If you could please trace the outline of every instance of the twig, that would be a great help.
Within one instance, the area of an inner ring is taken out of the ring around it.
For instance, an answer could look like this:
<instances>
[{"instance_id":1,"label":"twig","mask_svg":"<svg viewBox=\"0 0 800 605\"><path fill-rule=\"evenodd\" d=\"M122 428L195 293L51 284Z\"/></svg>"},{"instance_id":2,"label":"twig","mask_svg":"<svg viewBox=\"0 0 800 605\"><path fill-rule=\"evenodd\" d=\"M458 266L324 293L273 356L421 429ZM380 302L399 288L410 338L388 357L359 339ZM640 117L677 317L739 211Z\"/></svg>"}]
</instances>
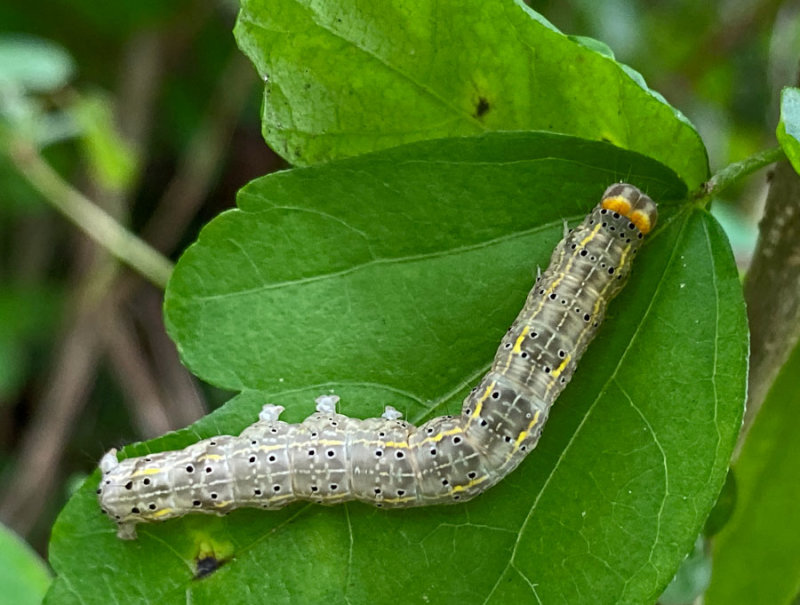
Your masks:
<instances>
[{"instance_id":1,"label":"twig","mask_svg":"<svg viewBox=\"0 0 800 605\"><path fill-rule=\"evenodd\" d=\"M728 165L715 174L694 193L689 197L703 202L717 196L726 189L746 176L768 165L785 158L785 154L779 146L752 155L745 159Z\"/></svg>"},{"instance_id":2,"label":"twig","mask_svg":"<svg viewBox=\"0 0 800 605\"><path fill-rule=\"evenodd\" d=\"M143 159L151 136L151 127L157 111L156 105L168 68L165 64L166 41L171 37L158 30L142 30L133 35L129 42L125 44L119 75L118 91L115 95L116 114L119 130L126 143L135 149L139 157Z\"/></svg>"},{"instance_id":3,"label":"twig","mask_svg":"<svg viewBox=\"0 0 800 605\"><path fill-rule=\"evenodd\" d=\"M33 420L26 430L17 454L18 461L0 497L0 518L20 533L26 534L36 521L52 488L69 435L80 414L93 381L100 351L95 321L98 310L96 304L85 303L79 308L77 318L70 331L63 340L54 360L52 373Z\"/></svg>"},{"instance_id":4,"label":"twig","mask_svg":"<svg viewBox=\"0 0 800 605\"><path fill-rule=\"evenodd\" d=\"M92 272L78 272L86 289L103 295L102 303L80 304L80 317L71 327L62 344L62 351L53 362L53 376L33 421L26 431L20 457L23 461L15 470L8 484L10 489L0 498L0 514L20 532L25 533L41 514L42 504L52 492L60 459L68 437L85 403L86 390L93 380L102 345L98 335L98 318L110 314L111 321L117 321L120 316L115 310L123 302L131 297L141 284L131 275L116 275L115 281L98 286ZM178 214L178 222L170 222L168 234L159 243L166 249L173 249L213 183L206 175L214 175L227 147L227 142L246 101L254 78L251 68L234 57L221 77L203 127L209 130L196 136L200 146L189 145L179 170L165 195L159 201L158 208L188 199L185 209ZM147 97L158 92L157 86L134 86L131 95L120 95L135 107L152 107ZM139 142L141 148L146 148L141 133L149 130L146 123L152 117L151 112L144 112L132 127L122 127L128 138ZM165 410L172 423L186 424L195 418L184 419L186 415L195 416L203 408L201 404L189 411L185 405L181 407L182 416L177 416L171 407ZM144 61L157 67L164 65L165 57L155 52L155 61ZM143 56L152 59L154 53L130 52L134 63ZM190 381L180 386L182 393L193 390ZM163 288L168 271L162 271L161 283L151 280ZM157 81L159 74L150 73L145 82ZM88 205L93 206L82 194L76 192ZM132 66L128 65L121 72L128 74ZM145 44L159 41L150 36ZM199 152L203 157L193 159L193 155ZM195 391L191 396L193 400L199 398ZM190 179L200 176L196 183ZM174 383L176 369L172 374Z\"/></svg>"},{"instance_id":5,"label":"twig","mask_svg":"<svg viewBox=\"0 0 800 605\"><path fill-rule=\"evenodd\" d=\"M211 99L207 112L182 156L176 173L168 185L154 212L142 231L143 237L159 250L166 251L173 248L205 199L218 174L235 126L251 91L259 81L251 63L236 49L221 72L218 85Z\"/></svg>"},{"instance_id":6,"label":"twig","mask_svg":"<svg viewBox=\"0 0 800 605\"><path fill-rule=\"evenodd\" d=\"M750 345L751 350L748 389L748 404L739 444L743 442L747 431L761 406L777 374L800 339L800 178L788 162L781 162L776 167L770 186L763 217L759 226L759 240L744 284L751 338Z\"/></svg>"},{"instance_id":7,"label":"twig","mask_svg":"<svg viewBox=\"0 0 800 605\"><path fill-rule=\"evenodd\" d=\"M137 294L135 302L130 305L136 321L141 327L143 341L150 353L149 357L159 362L153 364L160 388L164 395L164 401L167 414L173 427L183 427L203 417L208 411L204 398L198 387L197 382L181 363L174 344L167 335L163 319L161 294L153 287L143 287Z\"/></svg>"},{"instance_id":8,"label":"twig","mask_svg":"<svg viewBox=\"0 0 800 605\"><path fill-rule=\"evenodd\" d=\"M107 324L103 334L107 352L119 384L123 386L130 412L138 433L145 438L151 438L178 427L172 426L161 391L146 359L136 341L130 321L120 313L107 313L105 319Z\"/></svg>"},{"instance_id":9,"label":"twig","mask_svg":"<svg viewBox=\"0 0 800 605\"><path fill-rule=\"evenodd\" d=\"M44 197L49 202L68 218L87 235L121 261L161 288L165 288L173 267L169 260L125 228L108 214L75 189L47 164L33 145L26 141L14 140L9 143L8 153L15 166Z\"/></svg>"},{"instance_id":10,"label":"twig","mask_svg":"<svg viewBox=\"0 0 800 605\"><path fill-rule=\"evenodd\" d=\"M90 240L82 238L74 259L73 273L77 278L77 295L73 301L74 314L66 319L64 333L53 357L46 386L34 408L33 419L25 428L18 454L18 462L12 469L4 493L0 495L0 516L20 533L26 534L36 522L53 493L57 481L61 480L58 471L66 443L84 407L97 370L103 347L99 337L98 318L107 315L118 304L121 296L114 284L119 282L118 265ZM132 61L141 63L145 56L150 81L158 81L163 62L157 54L142 48L159 41L152 36L138 36L131 43L139 52L132 51L127 55ZM142 141L144 132L148 132L152 113L123 113L120 125L131 141ZM143 86L132 90L126 101L138 107L153 107L149 96L156 94L158 87ZM126 191L98 192L96 198L111 208L122 209ZM104 213L54 173L55 191L59 196L64 188L80 197L81 206ZM107 220L118 226L114 219L106 215ZM129 64L120 71L128 73Z\"/></svg>"}]
</instances>

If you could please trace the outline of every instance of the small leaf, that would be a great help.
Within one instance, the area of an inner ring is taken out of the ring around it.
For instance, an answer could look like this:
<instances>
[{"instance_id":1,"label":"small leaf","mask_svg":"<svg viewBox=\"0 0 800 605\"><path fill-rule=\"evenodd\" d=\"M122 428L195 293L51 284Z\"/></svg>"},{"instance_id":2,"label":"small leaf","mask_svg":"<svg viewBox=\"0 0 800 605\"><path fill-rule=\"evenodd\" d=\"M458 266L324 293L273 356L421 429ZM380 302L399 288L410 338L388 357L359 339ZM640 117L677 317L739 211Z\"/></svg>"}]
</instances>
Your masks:
<instances>
[{"instance_id":1,"label":"small leaf","mask_svg":"<svg viewBox=\"0 0 800 605\"><path fill-rule=\"evenodd\" d=\"M24 136L35 139L46 130L43 122L48 121L48 115L42 102L35 95L55 91L67 85L72 78L75 70L74 60L62 47L51 41L33 36L16 34L0 34L0 151L7 145L12 137Z\"/></svg>"},{"instance_id":2,"label":"small leaf","mask_svg":"<svg viewBox=\"0 0 800 605\"><path fill-rule=\"evenodd\" d=\"M0 92L6 87L11 87L25 91L40 93L54 91L66 85L74 75L75 67L72 57L59 45L49 40L27 35L5 35L0 36Z\"/></svg>"},{"instance_id":3,"label":"small leaf","mask_svg":"<svg viewBox=\"0 0 800 605\"><path fill-rule=\"evenodd\" d=\"M103 95L95 93L87 96L81 97L72 109L72 114L81 128L81 144L93 177L102 185L111 189L124 189L136 173L137 155L133 149L119 133L114 122L112 102Z\"/></svg>"},{"instance_id":4,"label":"small leaf","mask_svg":"<svg viewBox=\"0 0 800 605\"><path fill-rule=\"evenodd\" d=\"M53 528L50 561L60 575L46 601L207 603L224 594L228 603L247 603L255 595L271 603L524 602L653 602L671 579L693 543L720 490L741 420L746 374L746 322L738 275L724 235L711 216L682 200L687 190L671 171L647 158L604 144L544 133L497 133L481 137L426 142L305 169L287 171L256 180L239 193L238 208L214 219L178 263L166 295L167 322L185 360L205 379L243 392L219 410L183 431L124 449L127 456L183 447L213 433L238 434L268 401L285 406L287 419L297 421L312 412L314 396L331 391L341 395L345 414L374 417L389 403L414 422L459 409L462 398L487 367L503 333L521 307L538 266L544 267L565 226L583 218L609 183L626 177L660 201L660 223L637 259L631 282L610 308L610 316L554 410L536 452L499 485L464 505L385 511L356 502L330 508L298 503L276 512L241 509L224 518L196 515L140 528L137 542L121 542L96 503L97 472L69 502Z\"/></svg>"},{"instance_id":5,"label":"small leaf","mask_svg":"<svg viewBox=\"0 0 800 605\"><path fill-rule=\"evenodd\" d=\"M35 605L41 602L51 582L51 577L46 565L34 551L22 540L6 527L0 524L0 587L2 587L2 601L16 605Z\"/></svg>"},{"instance_id":6,"label":"small leaf","mask_svg":"<svg viewBox=\"0 0 800 605\"><path fill-rule=\"evenodd\" d=\"M781 117L776 132L778 140L787 157L798 174L800 174L800 88L793 88L787 87L782 90L781 99Z\"/></svg>"},{"instance_id":7,"label":"small leaf","mask_svg":"<svg viewBox=\"0 0 800 605\"><path fill-rule=\"evenodd\" d=\"M800 552L797 547L800 534L800 482L797 475L800 470L800 442L797 438L797 412L800 405L800 392L797 387L797 377L800 373L800 346L797 346L780 372L750 430L734 468L737 480L737 504L731 519L714 540L712 581L706 596L706 604L753 603L792 604L800 591Z\"/></svg>"},{"instance_id":8,"label":"small leaf","mask_svg":"<svg viewBox=\"0 0 800 605\"><path fill-rule=\"evenodd\" d=\"M562 34L519 0L442 0L432 3L394 4L389 11L385 4L344 0L313 2L306 0L244 0L235 31L239 46L252 60L265 83L262 123L265 140L293 164L306 165L363 153L414 141L502 130L545 130L605 141L652 157L671 167L692 189L707 178L706 151L697 133L683 115L646 87L640 75L615 61L601 43L587 39L576 41Z\"/></svg>"}]
</instances>

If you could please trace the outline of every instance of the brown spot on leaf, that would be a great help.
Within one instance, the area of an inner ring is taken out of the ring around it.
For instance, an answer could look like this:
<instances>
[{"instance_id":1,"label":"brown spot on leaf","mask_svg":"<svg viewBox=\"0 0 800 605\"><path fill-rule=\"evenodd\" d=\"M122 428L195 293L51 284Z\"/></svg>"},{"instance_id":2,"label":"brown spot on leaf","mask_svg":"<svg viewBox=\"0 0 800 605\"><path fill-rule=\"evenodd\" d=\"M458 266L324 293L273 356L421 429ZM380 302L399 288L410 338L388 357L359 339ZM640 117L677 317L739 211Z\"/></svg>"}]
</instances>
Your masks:
<instances>
[{"instance_id":1,"label":"brown spot on leaf","mask_svg":"<svg viewBox=\"0 0 800 605\"><path fill-rule=\"evenodd\" d=\"M220 560L213 556L207 556L196 559L196 564L195 579L201 579L210 575L226 563L226 560Z\"/></svg>"},{"instance_id":2,"label":"brown spot on leaf","mask_svg":"<svg viewBox=\"0 0 800 605\"><path fill-rule=\"evenodd\" d=\"M475 117L480 118L487 113L490 109L490 105L487 99L480 97L476 106Z\"/></svg>"}]
</instances>

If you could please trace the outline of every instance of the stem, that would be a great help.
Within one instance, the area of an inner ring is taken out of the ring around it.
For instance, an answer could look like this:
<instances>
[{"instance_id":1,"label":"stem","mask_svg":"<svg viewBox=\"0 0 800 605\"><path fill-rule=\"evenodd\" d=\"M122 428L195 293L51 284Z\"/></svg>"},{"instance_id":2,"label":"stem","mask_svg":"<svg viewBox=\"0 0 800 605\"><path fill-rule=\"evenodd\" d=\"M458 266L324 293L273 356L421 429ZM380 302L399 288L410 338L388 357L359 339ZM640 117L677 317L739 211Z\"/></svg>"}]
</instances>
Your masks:
<instances>
[{"instance_id":1,"label":"stem","mask_svg":"<svg viewBox=\"0 0 800 605\"><path fill-rule=\"evenodd\" d=\"M740 435L739 446L774 382L776 377L800 339L800 217L800 177L788 161L777 164L771 180L763 214L759 224L759 239L743 285L750 330L750 351L747 408L745 414L743 431Z\"/></svg>"},{"instance_id":2,"label":"stem","mask_svg":"<svg viewBox=\"0 0 800 605\"><path fill-rule=\"evenodd\" d=\"M746 176L768 165L785 158L782 148L780 146L758 152L741 161L730 164L719 171L714 175L689 197L699 201L706 201L717 195Z\"/></svg>"},{"instance_id":3,"label":"stem","mask_svg":"<svg viewBox=\"0 0 800 605\"><path fill-rule=\"evenodd\" d=\"M173 267L168 259L124 227L108 214L75 189L47 164L35 148L29 142L17 140L9 143L8 154L17 168L43 197L63 214L88 236L122 262L132 268L161 289L165 288Z\"/></svg>"}]
</instances>

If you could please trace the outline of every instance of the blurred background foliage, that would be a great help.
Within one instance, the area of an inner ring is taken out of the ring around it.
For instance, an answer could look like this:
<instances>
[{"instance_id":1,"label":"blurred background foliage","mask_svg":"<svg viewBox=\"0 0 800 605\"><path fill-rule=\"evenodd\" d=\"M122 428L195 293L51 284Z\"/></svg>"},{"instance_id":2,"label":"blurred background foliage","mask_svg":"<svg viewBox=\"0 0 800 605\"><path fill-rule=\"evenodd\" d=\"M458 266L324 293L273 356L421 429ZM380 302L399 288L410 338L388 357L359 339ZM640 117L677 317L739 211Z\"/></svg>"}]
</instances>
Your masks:
<instances>
[{"instance_id":1,"label":"blurred background foliage","mask_svg":"<svg viewBox=\"0 0 800 605\"><path fill-rule=\"evenodd\" d=\"M259 119L260 83L253 68L236 47L231 31L238 6L235 1L73 0L12 0L0 3L0 141L7 141L13 130L24 131L42 146L45 158L73 186L174 260L207 220L234 204L236 190L253 178L287 166L262 143ZM143 439L190 423L224 401L228 395L199 383L183 369L163 329L160 290L124 269L51 208L21 176L5 155L0 154L0 519L44 553L51 524L74 486L111 446ZM712 170L773 145L780 89L797 81L800 33L797 29L800 1L732 0L700 3L687 0L574 0L570 2L539 0L528 3L566 33L600 38L697 126L709 150ZM726 228L741 266L746 266L753 247L767 181L760 175L729 191L713 208Z\"/></svg>"}]
</instances>

